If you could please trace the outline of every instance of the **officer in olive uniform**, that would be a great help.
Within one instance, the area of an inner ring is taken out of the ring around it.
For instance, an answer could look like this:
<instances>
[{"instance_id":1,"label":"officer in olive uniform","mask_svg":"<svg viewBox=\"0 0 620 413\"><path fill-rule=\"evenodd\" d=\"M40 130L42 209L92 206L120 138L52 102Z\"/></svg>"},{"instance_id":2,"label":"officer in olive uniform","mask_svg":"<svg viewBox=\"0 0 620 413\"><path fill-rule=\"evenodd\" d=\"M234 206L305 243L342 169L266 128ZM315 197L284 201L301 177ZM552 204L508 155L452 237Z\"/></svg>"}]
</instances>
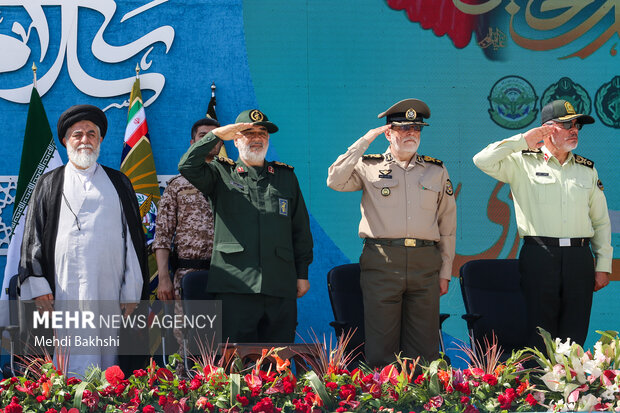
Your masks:
<instances>
[{"instance_id":1,"label":"officer in olive uniform","mask_svg":"<svg viewBox=\"0 0 620 413\"><path fill-rule=\"evenodd\" d=\"M242 111L233 124L214 129L192 146L179 162L179 172L211 199L215 217L214 245L207 289L222 301L224 339L233 342L294 342L297 315L296 300L309 290L308 268L313 258L313 245L307 209L296 177L291 166L278 162L265 162L270 134L279 129L258 109ZM213 163L204 163L205 156L220 140L233 140L239 151L239 160L235 162L218 156Z\"/></svg>"},{"instance_id":2,"label":"officer in olive uniform","mask_svg":"<svg viewBox=\"0 0 620 413\"><path fill-rule=\"evenodd\" d=\"M430 110L424 102L416 99L406 99L395 104L377 117L387 117L387 125L369 131L353 145L330 166L326 185L337 191L363 191L361 203L362 218L359 227L359 236L364 239L364 247L360 258L365 324L365 349L367 362L373 366L385 365L393 361L395 353L410 357L421 356L427 360L438 358L439 296L447 293L455 251L456 207L452 186L447 170L442 161L417 153L422 128L429 125L423 120L430 117ZM391 144L384 154L363 155L372 141L383 132Z\"/></svg>"},{"instance_id":3,"label":"officer in olive uniform","mask_svg":"<svg viewBox=\"0 0 620 413\"><path fill-rule=\"evenodd\" d=\"M595 123L591 116L577 113L571 104L564 100L555 100L544 106L541 112L542 125L507 139L490 144L473 158L475 165L491 177L510 184L513 196L518 232L525 241L518 258L522 277L521 284L528 310L529 345L544 349L543 342L537 331L536 326L544 327L553 337L570 338L583 346L587 336L593 293L608 284L612 266L611 225L602 185L593 162L572 152L577 146L579 131L584 124ZM597 260L593 261L592 252Z\"/></svg>"}]
</instances>

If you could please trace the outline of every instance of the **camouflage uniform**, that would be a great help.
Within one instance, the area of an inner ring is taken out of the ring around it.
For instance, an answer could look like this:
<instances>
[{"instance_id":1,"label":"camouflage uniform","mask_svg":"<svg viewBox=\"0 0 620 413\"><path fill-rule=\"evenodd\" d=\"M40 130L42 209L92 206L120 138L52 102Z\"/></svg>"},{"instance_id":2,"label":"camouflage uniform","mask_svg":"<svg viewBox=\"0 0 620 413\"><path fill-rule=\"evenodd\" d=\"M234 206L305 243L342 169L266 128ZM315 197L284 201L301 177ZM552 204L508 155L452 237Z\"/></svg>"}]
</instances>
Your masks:
<instances>
[{"instance_id":1,"label":"camouflage uniform","mask_svg":"<svg viewBox=\"0 0 620 413\"><path fill-rule=\"evenodd\" d=\"M179 175L169 181L159 203L155 237L152 246L153 250L158 249L171 249L174 240L179 259L210 259L212 254L214 233L213 214L211 206L202 193L187 181L187 179ZM173 287L175 301L175 314L183 314L181 298L181 281L187 273L202 270L198 268L178 268L174 274ZM182 335L180 330L175 329L174 334L178 342L182 344Z\"/></svg>"}]
</instances>

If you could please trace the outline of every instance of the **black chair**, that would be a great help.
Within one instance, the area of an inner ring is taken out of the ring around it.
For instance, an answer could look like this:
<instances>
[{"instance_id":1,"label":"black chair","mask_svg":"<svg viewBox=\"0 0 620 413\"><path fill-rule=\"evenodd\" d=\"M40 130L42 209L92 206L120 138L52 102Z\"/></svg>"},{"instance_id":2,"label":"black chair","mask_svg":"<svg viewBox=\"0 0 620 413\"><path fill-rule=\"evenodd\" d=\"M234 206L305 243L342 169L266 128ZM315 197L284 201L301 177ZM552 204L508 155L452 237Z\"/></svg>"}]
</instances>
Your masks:
<instances>
[{"instance_id":1,"label":"black chair","mask_svg":"<svg viewBox=\"0 0 620 413\"><path fill-rule=\"evenodd\" d=\"M327 279L329 296L334 316L334 320L330 324L335 330L336 336L339 337L349 331L355 331L346 349L348 353L357 348L356 352L361 352L358 356L354 358L354 361L359 361L363 358L364 350L364 310L362 293L360 285L360 267L359 263L352 263L334 267L327 273ZM449 314L440 314L439 329L438 329L440 340L441 351L445 353L441 327L443 322L449 317Z\"/></svg>"},{"instance_id":2,"label":"black chair","mask_svg":"<svg viewBox=\"0 0 620 413\"><path fill-rule=\"evenodd\" d=\"M460 282L462 297L467 314L461 317L466 320L471 339L483 345L485 337L491 343L493 332L497 338L498 343L504 351L502 359L507 358L515 350L526 346L527 335L525 302L520 287L520 273L517 259L483 259L469 261L460 268ZM476 350L475 343L471 342L472 349Z\"/></svg>"}]
</instances>

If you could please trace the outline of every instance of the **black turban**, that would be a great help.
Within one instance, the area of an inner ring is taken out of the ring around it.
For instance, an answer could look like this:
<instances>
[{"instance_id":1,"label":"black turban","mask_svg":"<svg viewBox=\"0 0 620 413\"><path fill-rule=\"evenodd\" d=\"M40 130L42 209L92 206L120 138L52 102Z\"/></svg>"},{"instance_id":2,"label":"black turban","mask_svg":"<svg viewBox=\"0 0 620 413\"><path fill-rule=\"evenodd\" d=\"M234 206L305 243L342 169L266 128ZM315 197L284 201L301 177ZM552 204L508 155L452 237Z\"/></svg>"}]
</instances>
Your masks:
<instances>
[{"instance_id":1,"label":"black turban","mask_svg":"<svg viewBox=\"0 0 620 413\"><path fill-rule=\"evenodd\" d=\"M97 107L92 105L75 105L66 110L59 118L57 125L58 136L60 141L64 145L63 140L68 129L76 123L85 120L90 121L99 127L102 139L104 137L107 131L107 119L103 111Z\"/></svg>"}]
</instances>

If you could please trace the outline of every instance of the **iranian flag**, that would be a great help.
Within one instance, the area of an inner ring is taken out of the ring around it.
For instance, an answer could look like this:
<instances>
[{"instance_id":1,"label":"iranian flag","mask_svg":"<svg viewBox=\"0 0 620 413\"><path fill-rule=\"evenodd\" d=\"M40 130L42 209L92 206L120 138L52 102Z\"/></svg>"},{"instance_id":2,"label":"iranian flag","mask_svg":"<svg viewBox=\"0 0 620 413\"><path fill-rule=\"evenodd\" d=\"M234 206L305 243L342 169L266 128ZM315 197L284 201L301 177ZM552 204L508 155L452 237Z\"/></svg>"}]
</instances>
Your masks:
<instances>
[{"instance_id":1,"label":"iranian flag","mask_svg":"<svg viewBox=\"0 0 620 413\"><path fill-rule=\"evenodd\" d=\"M20 257L20 248L22 242L26 215L30 198L36 184L41 175L63 164L56 147L46 114L40 97L36 88L33 87L30 100L25 130L21 160L16 189L12 221L12 234L7 253L7 257L0 300L7 300L9 283L11 278L18 273L18 268ZM8 325L8 311L0 311L0 325Z\"/></svg>"}]
</instances>

